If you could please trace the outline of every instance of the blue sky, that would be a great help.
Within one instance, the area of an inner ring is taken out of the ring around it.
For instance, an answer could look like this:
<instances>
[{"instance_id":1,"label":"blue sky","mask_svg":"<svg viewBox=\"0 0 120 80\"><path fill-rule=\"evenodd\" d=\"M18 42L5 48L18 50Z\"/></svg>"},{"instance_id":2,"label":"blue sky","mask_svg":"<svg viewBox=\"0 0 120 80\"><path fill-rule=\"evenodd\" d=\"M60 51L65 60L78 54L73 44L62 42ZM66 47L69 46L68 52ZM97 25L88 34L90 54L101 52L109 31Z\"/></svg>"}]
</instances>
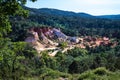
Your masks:
<instances>
[{"instance_id":1,"label":"blue sky","mask_svg":"<svg viewBox=\"0 0 120 80\"><path fill-rule=\"evenodd\" d=\"M34 2L30 2L28 1L26 5L27 6L33 8L51 8L63 10L67 11L82 12L88 13L94 15L105 15L116 14L120 14L120 0L37 0L37 1L33 3Z\"/></svg>"}]
</instances>

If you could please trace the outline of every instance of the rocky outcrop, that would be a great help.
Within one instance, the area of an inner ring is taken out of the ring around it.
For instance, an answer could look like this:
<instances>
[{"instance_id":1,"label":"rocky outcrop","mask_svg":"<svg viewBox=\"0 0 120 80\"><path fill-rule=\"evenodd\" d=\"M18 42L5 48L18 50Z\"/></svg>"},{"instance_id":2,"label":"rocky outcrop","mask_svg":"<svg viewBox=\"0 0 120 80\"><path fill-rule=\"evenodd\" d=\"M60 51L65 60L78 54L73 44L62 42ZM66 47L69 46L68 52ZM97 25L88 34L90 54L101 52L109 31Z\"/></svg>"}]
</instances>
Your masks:
<instances>
[{"instance_id":1,"label":"rocky outcrop","mask_svg":"<svg viewBox=\"0 0 120 80\"><path fill-rule=\"evenodd\" d=\"M55 37L56 35L58 39L60 39L67 40L68 36L63 33L58 29L53 28L53 33Z\"/></svg>"},{"instance_id":2,"label":"rocky outcrop","mask_svg":"<svg viewBox=\"0 0 120 80\"><path fill-rule=\"evenodd\" d=\"M63 52L68 51L66 50L71 49L71 46L73 46L72 48L76 47L83 48L89 47L92 48L90 47L94 48L101 45L109 45L113 47L117 45L117 43L111 42L109 38L105 37L101 38L103 37L93 37L89 36L81 37L82 38L78 37L74 37L68 36L63 33L62 33L60 29L52 28L32 28L28 30L28 37L24 40L27 42L31 44L38 52L46 50L55 50L53 53L54 54L49 54L51 55L55 55L57 52L58 50L59 51L60 48L58 47L58 43L65 42L67 42L68 43L67 48L63 50ZM58 49L57 51L56 52L56 49Z\"/></svg>"}]
</instances>

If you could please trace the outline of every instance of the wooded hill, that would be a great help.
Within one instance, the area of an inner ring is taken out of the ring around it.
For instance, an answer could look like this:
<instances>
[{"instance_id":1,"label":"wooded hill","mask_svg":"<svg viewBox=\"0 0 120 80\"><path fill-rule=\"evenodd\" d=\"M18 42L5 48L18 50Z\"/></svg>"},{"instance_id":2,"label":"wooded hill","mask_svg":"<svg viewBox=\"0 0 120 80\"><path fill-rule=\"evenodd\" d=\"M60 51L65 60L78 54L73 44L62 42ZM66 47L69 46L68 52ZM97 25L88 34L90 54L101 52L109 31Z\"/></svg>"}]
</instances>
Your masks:
<instances>
[{"instance_id":1,"label":"wooded hill","mask_svg":"<svg viewBox=\"0 0 120 80\"><path fill-rule=\"evenodd\" d=\"M17 38L13 40L15 41L18 40L24 40L24 36L22 35L25 35L26 31L23 30L26 30L27 28L34 27L48 26L60 28L63 32L64 33L70 36L104 36L112 38L120 38L120 20L118 19L111 19L113 18L107 19L106 16L105 16L101 18L101 16L94 16L84 13L77 13L65 11L58 10L54 9L50 9L46 8L38 9L28 8L26 7L24 8L30 11L30 14L28 18L26 19L20 17L16 17L11 19L12 26L15 26L11 28L13 28L14 32L10 33L13 35L17 35L14 38ZM18 33L22 33L18 35L16 34ZM118 16L119 16L120 15L115 15ZM120 17L116 17L118 18Z\"/></svg>"}]
</instances>

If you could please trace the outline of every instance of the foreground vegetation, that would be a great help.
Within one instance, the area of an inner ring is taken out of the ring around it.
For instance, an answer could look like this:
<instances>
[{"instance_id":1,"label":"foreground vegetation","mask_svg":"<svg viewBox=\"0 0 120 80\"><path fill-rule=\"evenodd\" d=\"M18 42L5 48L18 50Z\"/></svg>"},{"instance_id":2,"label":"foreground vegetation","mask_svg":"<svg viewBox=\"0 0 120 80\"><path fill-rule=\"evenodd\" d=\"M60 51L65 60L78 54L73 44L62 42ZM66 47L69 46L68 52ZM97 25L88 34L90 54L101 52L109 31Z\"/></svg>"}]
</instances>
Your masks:
<instances>
[{"instance_id":1,"label":"foreground vegetation","mask_svg":"<svg viewBox=\"0 0 120 80\"><path fill-rule=\"evenodd\" d=\"M101 46L97 48L89 49L84 49L76 48L68 51L64 53L58 52L56 56L55 57L51 57L49 56L47 51L41 52L42 56L39 57L37 52L24 42L14 42L16 43L12 43L10 47L6 45L6 47L8 47L5 52L2 50L4 52L3 57L4 58L1 58L0 74L0 78L5 80L8 79L16 79L14 80L20 79L24 79L24 80L28 79L35 80L33 79L47 80L51 80L63 78L63 79L66 78L69 80L82 80L87 79L94 80L92 79L104 80L108 80L106 79L113 80L119 80L120 76L119 78L120 72L119 73L120 67L120 47L118 46L114 48L112 48Z\"/></svg>"},{"instance_id":2,"label":"foreground vegetation","mask_svg":"<svg viewBox=\"0 0 120 80\"><path fill-rule=\"evenodd\" d=\"M119 71L115 72L111 72L107 70L103 67L99 67L101 68L98 68L94 70L90 70L85 72L81 74L77 74L71 75L72 74L63 73L56 71L55 71L48 69L46 73L45 71L45 74L41 76L37 77L27 78L25 79L34 80L59 80L63 79L74 80L119 80L120 76L119 78L120 74L120 72Z\"/></svg>"}]
</instances>

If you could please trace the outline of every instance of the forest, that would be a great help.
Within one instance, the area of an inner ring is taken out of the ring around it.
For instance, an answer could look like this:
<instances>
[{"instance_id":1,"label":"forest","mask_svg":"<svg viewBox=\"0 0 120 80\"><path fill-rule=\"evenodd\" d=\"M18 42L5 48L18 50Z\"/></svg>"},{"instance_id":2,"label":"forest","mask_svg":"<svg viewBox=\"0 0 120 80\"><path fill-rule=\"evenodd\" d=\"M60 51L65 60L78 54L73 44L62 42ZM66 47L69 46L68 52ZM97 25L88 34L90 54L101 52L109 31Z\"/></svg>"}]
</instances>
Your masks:
<instances>
[{"instance_id":1,"label":"forest","mask_svg":"<svg viewBox=\"0 0 120 80\"><path fill-rule=\"evenodd\" d=\"M34 9L23 6L26 2L28 0L1 0L0 3L0 57L0 79L3 80L119 80L120 78L120 24L120 20L118 19L111 19L95 17L90 15L84 14L84 16L69 12L55 10L55 12L49 12L52 10L46 9L41 10L39 9ZM44 51L39 54L43 55L39 57L37 52L34 48L24 41L27 35L27 30L32 27L52 27L59 28L66 34L70 36L90 36L94 37L99 36L105 36L110 38L118 43L115 47L107 46L103 46L103 45L93 48L88 47L84 49L78 48L77 47L66 52L62 53L63 52L58 52L54 57L50 57L48 54L49 51ZM35 0L31 0L32 2L37 1Z\"/></svg>"}]
</instances>

